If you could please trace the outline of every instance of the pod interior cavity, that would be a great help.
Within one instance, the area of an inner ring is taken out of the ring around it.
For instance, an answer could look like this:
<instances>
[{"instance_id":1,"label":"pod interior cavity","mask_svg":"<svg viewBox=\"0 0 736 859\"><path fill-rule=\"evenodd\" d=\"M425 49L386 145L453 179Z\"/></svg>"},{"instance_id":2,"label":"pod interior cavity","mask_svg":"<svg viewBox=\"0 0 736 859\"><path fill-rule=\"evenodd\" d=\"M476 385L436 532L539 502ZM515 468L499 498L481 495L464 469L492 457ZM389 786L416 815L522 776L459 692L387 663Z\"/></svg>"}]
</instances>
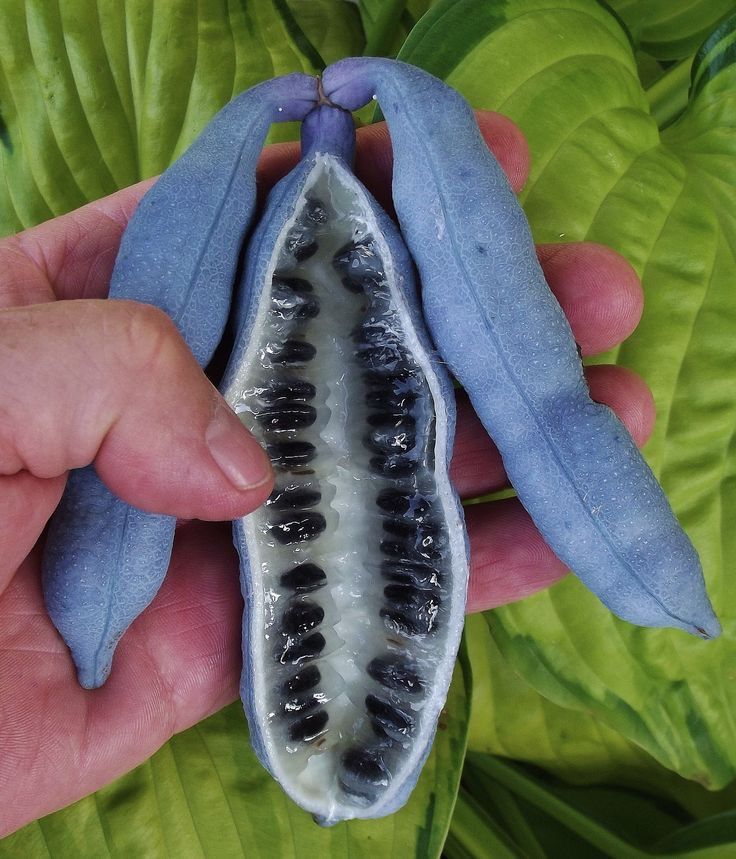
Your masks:
<instances>
[{"instance_id":1,"label":"pod interior cavity","mask_svg":"<svg viewBox=\"0 0 736 859\"><path fill-rule=\"evenodd\" d=\"M262 509L235 523L236 542L242 555L245 596L243 696L255 746L262 760L295 800L325 824L352 817L379 817L404 804L426 757L447 692L463 622L467 568L463 517L446 473L454 423L451 385L435 358L418 309L411 264L397 232L338 156L318 152L274 191L261 226L251 240L242 298L248 305L228 375L226 398L269 453L277 475L274 492Z\"/></svg>"}]
</instances>

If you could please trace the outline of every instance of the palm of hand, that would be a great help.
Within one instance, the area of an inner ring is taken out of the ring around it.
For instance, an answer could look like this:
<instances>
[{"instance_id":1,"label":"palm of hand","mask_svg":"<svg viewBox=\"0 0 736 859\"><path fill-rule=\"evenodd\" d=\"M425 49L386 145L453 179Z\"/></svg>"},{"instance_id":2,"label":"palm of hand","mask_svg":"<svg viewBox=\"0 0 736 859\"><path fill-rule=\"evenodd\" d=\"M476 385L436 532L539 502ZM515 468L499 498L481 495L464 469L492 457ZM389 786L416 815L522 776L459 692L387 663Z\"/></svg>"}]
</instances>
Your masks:
<instances>
[{"instance_id":1,"label":"palm of hand","mask_svg":"<svg viewBox=\"0 0 736 859\"><path fill-rule=\"evenodd\" d=\"M2 415L0 434L3 491L0 495L0 540L4 562L0 570L0 748L0 794L8 798L0 824L0 835L90 792L143 761L173 734L206 717L235 698L240 667L240 602L236 557L227 523L192 521L180 524L167 580L151 606L133 625L118 647L111 677L103 688L89 693L78 686L69 653L47 617L41 593L39 537L62 492L67 468L85 462L49 463L42 454L17 441L19 429ZM11 336L19 318L14 308L74 298L103 299L123 228L149 181L0 243L0 323ZM641 288L627 263L610 250L593 245L542 246L539 253L547 278L566 312L584 354L599 352L621 341L635 326L641 310ZM515 500L473 505L466 512L472 550L469 610L480 610L522 597L558 579L565 572ZM507 483L500 458L462 394L458 402L458 432L451 476L463 499L499 490ZM593 397L614 407L639 443L645 441L654 418L650 395L641 381L621 368L599 366L587 372ZM512 124L495 115L482 115L481 127L517 190L525 181L528 161L524 142ZM363 129L357 165L368 185L386 203L390 165L385 128ZM24 386L30 345L12 342L0 354L0 367L11 388ZM294 162L295 148L287 145L268 149L259 176L267 187ZM53 330L41 348L56 356L64 355L64 339L55 344ZM69 333L74 333L73 316L82 305L69 304Z\"/></svg>"}]
</instances>

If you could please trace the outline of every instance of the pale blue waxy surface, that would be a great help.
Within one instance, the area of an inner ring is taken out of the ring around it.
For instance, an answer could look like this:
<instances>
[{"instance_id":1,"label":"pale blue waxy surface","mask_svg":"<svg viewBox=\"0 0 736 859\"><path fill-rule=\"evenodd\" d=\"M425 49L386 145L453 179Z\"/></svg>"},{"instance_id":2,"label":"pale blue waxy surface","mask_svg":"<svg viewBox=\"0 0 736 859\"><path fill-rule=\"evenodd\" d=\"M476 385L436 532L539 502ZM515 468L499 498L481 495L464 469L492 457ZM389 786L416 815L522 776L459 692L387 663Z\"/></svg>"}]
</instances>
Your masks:
<instances>
[{"instance_id":1,"label":"pale blue waxy surface","mask_svg":"<svg viewBox=\"0 0 736 859\"><path fill-rule=\"evenodd\" d=\"M342 60L325 70L323 85L326 96L344 108L355 110L376 96L389 125L394 153L393 197L402 230L420 274L425 318L439 351L468 392L481 420L501 452L508 475L521 500L552 549L615 614L639 625L675 627L706 637L718 636L720 629L707 597L698 556L676 519L658 483L622 424L608 408L591 401L568 322L543 277L526 219L498 163L487 149L466 100L439 80L406 64L371 57Z\"/></svg>"},{"instance_id":2,"label":"pale blue waxy surface","mask_svg":"<svg viewBox=\"0 0 736 859\"><path fill-rule=\"evenodd\" d=\"M317 97L315 78L297 74L266 82L246 92L224 107L187 151L144 196L124 234L110 285L110 298L135 300L159 307L171 317L202 367L209 361L219 341L229 313L232 284L242 239L249 225L255 202L255 167L272 121L302 119ZM123 633L155 596L168 568L176 518L142 512L112 495L90 466L71 475L63 499L53 517L43 559L43 589L48 612L71 651L82 686L96 688L108 678L115 647Z\"/></svg>"}]
</instances>

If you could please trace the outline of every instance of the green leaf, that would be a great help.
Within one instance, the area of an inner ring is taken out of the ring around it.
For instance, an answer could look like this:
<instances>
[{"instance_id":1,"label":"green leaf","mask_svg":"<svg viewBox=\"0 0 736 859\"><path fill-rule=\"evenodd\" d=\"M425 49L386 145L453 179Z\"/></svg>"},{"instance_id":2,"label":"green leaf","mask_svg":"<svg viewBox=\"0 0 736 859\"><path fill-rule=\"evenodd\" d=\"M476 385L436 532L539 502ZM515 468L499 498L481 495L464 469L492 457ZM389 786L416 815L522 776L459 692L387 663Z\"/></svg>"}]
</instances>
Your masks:
<instances>
[{"instance_id":1,"label":"green leaf","mask_svg":"<svg viewBox=\"0 0 736 859\"><path fill-rule=\"evenodd\" d=\"M299 70L314 74L327 62L363 46L358 17L353 5L343 0L310 0L289 5L285 0L221 3L178 0L156 5L144 0L62 0L50 4L42 0L9 0L4 4L0 29L0 235L20 230L162 171L189 145L216 111L238 93L267 77ZM295 125L274 126L270 140L294 138Z\"/></svg>"},{"instance_id":2,"label":"green leaf","mask_svg":"<svg viewBox=\"0 0 736 859\"><path fill-rule=\"evenodd\" d=\"M712 789L724 786L736 776L736 651L731 606L735 604L731 569L736 552L733 522L736 503L735 458L736 392L732 377L736 358L736 304L732 298L736 246L735 190L736 186L736 71L731 52L734 18L720 29L716 42L700 55L691 101L683 117L660 134L637 78L636 64L627 35L603 6L582 0L512 0L498 5L462 0L433 7L406 45L401 58L441 73L476 105L509 114L527 134L532 154L532 172L522 198L538 241L589 240L608 244L625 255L642 277L646 299L644 318L634 335L609 356L639 372L653 388L659 420L646 452L679 517L700 552L710 592L725 628L722 639L707 644L673 631L640 629L617 620L572 576L542 594L488 614L487 623L505 659L531 685L560 707L592 714L598 722L645 750L665 767ZM474 23L475 34L470 46L448 34L446 51L436 50L449 16ZM529 739L527 758L545 760L547 737Z\"/></svg>"},{"instance_id":3,"label":"green leaf","mask_svg":"<svg viewBox=\"0 0 736 859\"><path fill-rule=\"evenodd\" d=\"M65 809L32 824L0 841L0 859L46 855L60 859L87 857L177 856L183 859L213 857L289 857L339 856L372 859L377 856L433 857L440 855L454 806L466 746L469 694L464 670L458 666L430 758L407 805L394 815L377 821L350 821L325 830L291 801L258 762L250 747L246 723L239 703L234 704L196 726L176 736L147 762L111 785Z\"/></svg>"},{"instance_id":4,"label":"green leaf","mask_svg":"<svg viewBox=\"0 0 736 859\"><path fill-rule=\"evenodd\" d=\"M641 49L658 58L665 60L680 59L692 54L709 33L726 17L733 12L733 0L606 0L621 17L629 29L636 43Z\"/></svg>"}]
</instances>

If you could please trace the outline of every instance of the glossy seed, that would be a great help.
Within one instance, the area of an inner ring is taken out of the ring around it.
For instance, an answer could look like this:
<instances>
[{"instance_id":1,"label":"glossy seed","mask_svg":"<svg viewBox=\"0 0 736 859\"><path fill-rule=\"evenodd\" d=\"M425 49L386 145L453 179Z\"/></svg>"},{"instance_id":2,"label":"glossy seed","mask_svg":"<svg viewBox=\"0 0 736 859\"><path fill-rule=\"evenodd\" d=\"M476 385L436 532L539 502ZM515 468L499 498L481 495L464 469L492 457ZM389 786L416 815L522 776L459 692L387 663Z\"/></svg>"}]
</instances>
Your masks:
<instances>
[{"instance_id":1,"label":"glossy seed","mask_svg":"<svg viewBox=\"0 0 736 859\"><path fill-rule=\"evenodd\" d=\"M383 410L376 414L367 415L367 422L370 426L377 427L382 427L397 426L408 421L413 426L415 426L415 422L406 409L398 409L394 410Z\"/></svg>"},{"instance_id":2,"label":"glossy seed","mask_svg":"<svg viewBox=\"0 0 736 859\"><path fill-rule=\"evenodd\" d=\"M385 488L377 495L376 504L384 511L388 513L420 519L429 511L431 505L428 499L416 493L403 492L392 488Z\"/></svg>"},{"instance_id":3,"label":"glossy seed","mask_svg":"<svg viewBox=\"0 0 736 859\"><path fill-rule=\"evenodd\" d=\"M392 739L400 741L405 740L411 733L414 727L414 720L411 716L392 704L369 693L365 700L366 707L373 720L374 728Z\"/></svg>"},{"instance_id":4,"label":"glossy seed","mask_svg":"<svg viewBox=\"0 0 736 859\"><path fill-rule=\"evenodd\" d=\"M282 399L300 401L305 401L313 399L316 395L316 387L311 383L303 380L295 379L276 381L270 383L268 387L259 392L259 398L265 403L273 403Z\"/></svg>"},{"instance_id":5,"label":"glossy seed","mask_svg":"<svg viewBox=\"0 0 736 859\"><path fill-rule=\"evenodd\" d=\"M297 664L304 661L315 659L322 651L327 643L324 636L318 632L310 635L296 642L288 644L278 655L279 661L284 664Z\"/></svg>"},{"instance_id":6,"label":"glossy seed","mask_svg":"<svg viewBox=\"0 0 736 859\"><path fill-rule=\"evenodd\" d=\"M377 256L373 240L369 237L358 242L349 242L338 251L333 259L333 264L342 276L342 283L348 289L356 293L373 290L383 282L385 276L380 267L380 260Z\"/></svg>"},{"instance_id":7,"label":"glossy seed","mask_svg":"<svg viewBox=\"0 0 736 859\"><path fill-rule=\"evenodd\" d=\"M315 422L317 413L315 408L308 404L284 401L272 405L256 414L256 420L264 429L276 431L294 430L309 427Z\"/></svg>"},{"instance_id":8,"label":"glossy seed","mask_svg":"<svg viewBox=\"0 0 736 859\"><path fill-rule=\"evenodd\" d=\"M274 289L282 287L287 287L292 290L301 293L313 293L313 286L309 281L304 278L278 274L275 274L272 280L272 285Z\"/></svg>"},{"instance_id":9,"label":"glossy seed","mask_svg":"<svg viewBox=\"0 0 736 859\"><path fill-rule=\"evenodd\" d=\"M307 712L314 709L321 701L319 695L313 694L295 696L286 700L283 705L283 713L287 716L291 716Z\"/></svg>"},{"instance_id":10,"label":"glossy seed","mask_svg":"<svg viewBox=\"0 0 736 859\"><path fill-rule=\"evenodd\" d=\"M307 342L290 339L281 344L275 345L267 347L266 351L272 363L287 366L302 364L309 362L315 357L317 351L315 346Z\"/></svg>"},{"instance_id":11,"label":"glossy seed","mask_svg":"<svg viewBox=\"0 0 736 859\"><path fill-rule=\"evenodd\" d=\"M408 364L388 370L365 370L362 375L367 385L384 388L389 385L394 387L403 386L409 389L413 389L413 382L418 384L416 378L416 369Z\"/></svg>"},{"instance_id":12,"label":"glossy seed","mask_svg":"<svg viewBox=\"0 0 736 859\"><path fill-rule=\"evenodd\" d=\"M413 391L399 391L392 385L381 385L368 391L365 396L365 401L368 406L387 410L392 413L400 411L405 412L417 401L417 393Z\"/></svg>"},{"instance_id":13,"label":"glossy seed","mask_svg":"<svg viewBox=\"0 0 736 859\"><path fill-rule=\"evenodd\" d=\"M305 667L282 684L282 692L286 695L291 695L305 692L315 687L321 680L321 674L316 665L311 665Z\"/></svg>"},{"instance_id":14,"label":"glossy seed","mask_svg":"<svg viewBox=\"0 0 736 859\"><path fill-rule=\"evenodd\" d=\"M299 484L288 484L281 487L277 487L266 502L266 506L271 509L281 511L285 510L306 509L316 506L321 500L321 491Z\"/></svg>"},{"instance_id":15,"label":"glossy seed","mask_svg":"<svg viewBox=\"0 0 736 859\"><path fill-rule=\"evenodd\" d=\"M418 674L405 657L399 656L375 657L367 666L367 674L387 689L413 694L418 694L423 691L424 685Z\"/></svg>"},{"instance_id":16,"label":"glossy seed","mask_svg":"<svg viewBox=\"0 0 736 859\"><path fill-rule=\"evenodd\" d=\"M426 537L426 544L425 540L414 542L403 540L385 540L380 543L380 549L382 553L390 557L420 564L440 560L441 554L434 539Z\"/></svg>"},{"instance_id":17,"label":"glossy seed","mask_svg":"<svg viewBox=\"0 0 736 859\"><path fill-rule=\"evenodd\" d=\"M299 227L295 227L288 235L285 242L286 249L291 253L298 262L302 262L313 256L319 248L318 242L314 238L312 230L308 229L305 230Z\"/></svg>"},{"instance_id":18,"label":"glossy seed","mask_svg":"<svg viewBox=\"0 0 736 859\"><path fill-rule=\"evenodd\" d=\"M417 472L419 465L418 461L404 456L378 456L370 459L370 467L373 472L380 475L391 478L399 478L411 476Z\"/></svg>"},{"instance_id":19,"label":"glossy seed","mask_svg":"<svg viewBox=\"0 0 736 859\"><path fill-rule=\"evenodd\" d=\"M401 560L383 562L381 566L381 575L388 580L403 584L426 589L437 587L439 583L439 572L433 565L418 563L413 563L402 558Z\"/></svg>"},{"instance_id":20,"label":"glossy seed","mask_svg":"<svg viewBox=\"0 0 736 859\"><path fill-rule=\"evenodd\" d=\"M416 443L415 421L408 416L397 425L392 422L380 425L368 434L366 441L367 446L372 450L378 453L391 454L405 453L413 449Z\"/></svg>"},{"instance_id":21,"label":"glossy seed","mask_svg":"<svg viewBox=\"0 0 736 859\"><path fill-rule=\"evenodd\" d=\"M295 741L309 742L314 739L325 730L328 720L328 713L323 709L308 714L300 718L290 725L288 733L290 740Z\"/></svg>"},{"instance_id":22,"label":"glossy seed","mask_svg":"<svg viewBox=\"0 0 736 859\"><path fill-rule=\"evenodd\" d=\"M373 802L380 792L388 786L390 778L389 772L383 760L377 752L358 747L355 747L346 751L341 758L341 770L338 778L340 785L345 792L367 803Z\"/></svg>"},{"instance_id":23,"label":"glossy seed","mask_svg":"<svg viewBox=\"0 0 736 859\"><path fill-rule=\"evenodd\" d=\"M283 280L274 279L274 287L272 292L270 312L276 319L293 320L313 319L319 314L320 306L318 298L308 292L291 287ZM305 281L299 281L307 284L311 290L311 286ZM301 280L293 278L294 282Z\"/></svg>"},{"instance_id":24,"label":"glossy seed","mask_svg":"<svg viewBox=\"0 0 736 859\"><path fill-rule=\"evenodd\" d=\"M406 365L406 352L393 344L388 343L357 350L354 355L359 365L367 370L384 373L401 372Z\"/></svg>"},{"instance_id":25,"label":"glossy seed","mask_svg":"<svg viewBox=\"0 0 736 859\"><path fill-rule=\"evenodd\" d=\"M327 579L326 575L323 569L314 563L308 562L296 566L285 572L281 576L279 581L282 587L290 589L298 593L307 593L315 590L321 587L326 583Z\"/></svg>"},{"instance_id":26,"label":"glossy seed","mask_svg":"<svg viewBox=\"0 0 736 859\"><path fill-rule=\"evenodd\" d=\"M284 612L282 619L282 632L288 635L301 635L313 629L321 623L324 618L324 610L319 604L309 602L291 604Z\"/></svg>"},{"instance_id":27,"label":"glossy seed","mask_svg":"<svg viewBox=\"0 0 736 859\"><path fill-rule=\"evenodd\" d=\"M316 447L309 442L299 441L286 441L273 444L267 444L266 449L273 464L285 468L292 468L305 465L313 459L316 453Z\"/></svg>"},{"instance_id":28,"label":"glossy seed","mask_svg":"<svg viewBox=\"0 0 736 859\"><path fill-rule=\"evenodd\" d=\"M314 540L326 529L326 519L321 513L312 511L287 513L270 523L270 532L280 544L285 545Z\"/></svg>"},{"instance_id":29,"label":"glossy seed","mask_svg":"<svg viewBox=\"0 0 736 859\"><path fill-rule=\"evenodd\" d=\"M380 610L380 616L386 621L389 628L395 632L408 637L426 635L432 630L435 624L434 616L410 611L404 611L391 607L385 607Z\"/></svg>"},{"instance_id":30,"label":"glossy seed","mask_svg":"<svg viewBox=\"0 0 736 859\"><path fill-rule=\"evenodd\" d=\"M322 201L315 197L308 197L304 207L304 215L310 222L316 225L323 225L327 223L329 219L329 215L326 206Z\"/></svg>"}]
</instances>

